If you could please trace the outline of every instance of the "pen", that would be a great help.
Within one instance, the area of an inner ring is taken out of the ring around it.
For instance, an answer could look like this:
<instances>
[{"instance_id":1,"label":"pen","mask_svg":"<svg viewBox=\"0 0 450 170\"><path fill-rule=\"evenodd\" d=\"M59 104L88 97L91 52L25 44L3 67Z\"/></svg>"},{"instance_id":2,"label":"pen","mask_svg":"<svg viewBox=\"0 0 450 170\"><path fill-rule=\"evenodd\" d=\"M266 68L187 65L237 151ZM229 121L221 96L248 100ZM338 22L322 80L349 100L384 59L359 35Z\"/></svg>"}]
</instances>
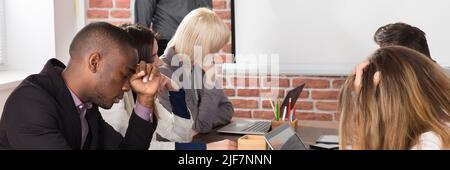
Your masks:
<instances>
[{"instance_id":1,"label":"pen","mask_svg":"<svg viewBox=\"0 0 450 170\"><path fill-rule=\"evenodd\" d=\"M291 113L290 115L291 111L290 113L291 107L291 101L292 103L291 98L289 98L288 108L287 112L287 116L290 117L291 117Z\"/></svg>"},{"instance_id":2,"label":"pen","mask_svg":"<svg viewBox=\"0 0 450 170\"><path fill-rule=\"evenodd\" d=\"M276 99L278 100L277 106L278 112L278 121L281 116L281 114L280 111L281 113L280 107L281 107L280 103L280 99Z\"/></svg>"},{"instance_id":3,"label":"pen","mask_svg":"<svg viewBox=\"0 0 450 170\"><path fill-rule=\"evenodd\" d=\"M293 119L296 113L296 105L294 103L294 106L292 116L292 120L290 121L293 121Z\"/></svg>"},{"instance_id":4,"label":"pen","mask_svg":"<svg viewBox=\"0 0 450 170\"><path fill-rule=\"evenodd\" d=\"M280 116L279 115L279 106L277 101L276 105L276 109L275 107L276 111L276 116L278 122ZM274 102L276 102L275 100Z\"/></svg>"},{"instance_id":5,"label":"pen","mask_svg":"<svg viewBox=\"0 0 450 170\"><path fill-rule=\"evenodd\" d=\"M272 108L272 112L273 111L275 116L275 120L279 119L277 117L277 113L272 100L270 100L270 104Z\"/></svg>"}]
</instances>

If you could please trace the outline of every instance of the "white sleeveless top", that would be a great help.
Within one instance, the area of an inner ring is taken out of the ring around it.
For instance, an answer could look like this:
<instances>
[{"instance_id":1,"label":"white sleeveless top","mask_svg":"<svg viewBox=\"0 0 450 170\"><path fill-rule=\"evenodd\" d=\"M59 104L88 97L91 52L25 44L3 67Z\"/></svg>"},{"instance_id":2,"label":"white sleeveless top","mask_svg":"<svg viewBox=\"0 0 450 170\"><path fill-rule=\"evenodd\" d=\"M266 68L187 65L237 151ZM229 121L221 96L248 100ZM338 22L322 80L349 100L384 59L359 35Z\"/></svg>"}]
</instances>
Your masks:
<instances>
[{"instance_id":1,"label":"white sleeveless top","mask_svg":"<svg viewBox=\"0 0 450 170\"><path fill-rule=\"evenodd\" d=\"M440 137L434 132L432 131L428 131L430 132L426 132L420 135L419 142L419 143L412 147L411 150L449 150L450 148L442 148L442 141ZM447 123L447 124L450 131L450 123Z\"/></svg>"}]
</instances>

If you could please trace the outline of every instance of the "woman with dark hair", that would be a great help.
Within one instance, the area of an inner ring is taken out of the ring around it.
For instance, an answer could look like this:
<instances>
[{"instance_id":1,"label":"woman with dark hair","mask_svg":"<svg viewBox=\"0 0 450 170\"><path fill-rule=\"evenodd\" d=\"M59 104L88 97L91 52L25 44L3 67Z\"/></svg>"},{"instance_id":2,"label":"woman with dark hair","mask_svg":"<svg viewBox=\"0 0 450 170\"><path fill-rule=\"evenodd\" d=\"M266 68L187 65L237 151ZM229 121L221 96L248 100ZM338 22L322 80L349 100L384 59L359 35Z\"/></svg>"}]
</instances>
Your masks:
<instances>
[{"instance_id":1,"label":"woman with dark hair","mask_svg":"<svg viewBox=\"0 0 450 170\"><path fill-rule=\"evenodd\" d=\"M235 143L227 140L207 144L195 143L188 143L192 141L192 127L193 121L190 116L190 112L186 104L184 91L178 87L167 77L162 75L160 85L159 95L167 95L170 100L171 110L168 109L163 106L158 98L155 99L154 108L155 117L154 118L157 125L149 149L160 150L195 150L200 149L217 150L236 149ZM157 38L157 34L151 30L139 25L126 24L121 26L134 40L135 46L138 52L139 60L151 63L156 67L160 67L164 64L157 54L158 49ZM135 98L130 90L124 97L123 104L124 108L117 108L119 109L126 110L126 114L119 115L117 114L108 113L105 109L102 114L109 123L110 121L113 127L114 127L123 134L126 132L126 119L129 117L130 109L134 108Z\"/></svg>"}]
</instances>

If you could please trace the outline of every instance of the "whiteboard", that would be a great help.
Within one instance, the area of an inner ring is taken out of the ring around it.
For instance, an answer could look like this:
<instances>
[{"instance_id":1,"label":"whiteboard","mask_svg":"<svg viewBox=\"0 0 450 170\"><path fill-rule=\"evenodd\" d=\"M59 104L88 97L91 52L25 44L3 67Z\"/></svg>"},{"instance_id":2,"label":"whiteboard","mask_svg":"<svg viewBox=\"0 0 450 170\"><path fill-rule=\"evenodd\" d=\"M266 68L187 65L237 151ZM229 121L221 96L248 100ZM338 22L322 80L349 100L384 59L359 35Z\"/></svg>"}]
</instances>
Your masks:
<instances>
[{"instance_id":1,"label":"whiteboard","mask_svg":"<svg viewBox=\"0 0 450 170\"><path fill-rule=\"evenodd\" d=\"M378 48L373 39L373 35L378 28L389 23L404 22L422 29L426 34L432 58L441 65L446 67L450 66L450 1L446 0L235 0L235 32L236 60L237 64L248 55L275 54L280 57L280 73L291 73L328 75L346 75L358 63L367 57Z\"/></svg>"}]
</instances>

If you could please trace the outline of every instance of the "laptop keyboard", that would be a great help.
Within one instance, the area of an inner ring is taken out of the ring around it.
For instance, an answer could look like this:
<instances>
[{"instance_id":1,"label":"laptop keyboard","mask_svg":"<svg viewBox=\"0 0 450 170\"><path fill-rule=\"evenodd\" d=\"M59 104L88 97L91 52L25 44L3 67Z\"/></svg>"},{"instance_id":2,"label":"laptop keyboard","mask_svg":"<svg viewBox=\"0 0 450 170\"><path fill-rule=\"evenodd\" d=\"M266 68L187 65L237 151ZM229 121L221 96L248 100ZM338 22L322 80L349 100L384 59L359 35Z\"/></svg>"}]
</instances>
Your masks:
<instances>
[{"instance_id":1,"label":"laptop keyboard","mask_svg":"<svg viewBox=\"0 0 450 170\"><path fill-rule=\"evenodd\" d=\"M269 128L270 130L271 122L269 121L255 121L252 125L242 130L244 132L251 132L264 133L268 132Z\"/></svg>"}]
</instances>

